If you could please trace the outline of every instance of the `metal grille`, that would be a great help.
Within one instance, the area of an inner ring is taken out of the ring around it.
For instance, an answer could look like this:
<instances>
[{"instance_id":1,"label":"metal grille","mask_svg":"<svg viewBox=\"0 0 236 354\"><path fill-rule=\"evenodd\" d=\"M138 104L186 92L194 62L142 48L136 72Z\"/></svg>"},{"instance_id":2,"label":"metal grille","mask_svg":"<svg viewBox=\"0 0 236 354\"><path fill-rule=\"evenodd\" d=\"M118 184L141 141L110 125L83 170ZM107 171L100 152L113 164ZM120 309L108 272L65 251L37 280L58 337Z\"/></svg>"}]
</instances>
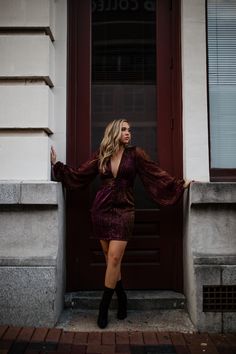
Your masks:
<instances>
[{"instance_id":1,"label":"metal grille","mask_svg":"<svg viewBox=\"0 0 236 354\"><path fill-rule=\"evenodd\" d=\"M214 286L203 286L203 312L235 312L236 310L236 285L219 285Z\"/></svg>"}]
</instances>

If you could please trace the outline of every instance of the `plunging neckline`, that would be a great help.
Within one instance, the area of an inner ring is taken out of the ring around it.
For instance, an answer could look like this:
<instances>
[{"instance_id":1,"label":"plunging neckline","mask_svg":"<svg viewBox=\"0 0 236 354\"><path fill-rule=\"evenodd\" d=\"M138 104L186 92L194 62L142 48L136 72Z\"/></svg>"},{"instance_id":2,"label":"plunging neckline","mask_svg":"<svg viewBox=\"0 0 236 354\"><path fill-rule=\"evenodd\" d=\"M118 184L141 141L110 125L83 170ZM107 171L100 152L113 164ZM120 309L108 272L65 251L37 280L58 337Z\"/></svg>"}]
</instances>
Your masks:
<instances>
[{"instance_id":1,"label":"plunging neckline","mask_svg":"<svg viewBox=\"0 0 236 354\"><path fill-rule=\"evenodd\" d=\"M113 178L116 179L119 173L120 168L123 158L126 148L125 150L125 147L122 153L120 161L117 168L116 176L115 177L112 170L111 157L110 160L110 170Z\"/></svg>"}]
</instances>

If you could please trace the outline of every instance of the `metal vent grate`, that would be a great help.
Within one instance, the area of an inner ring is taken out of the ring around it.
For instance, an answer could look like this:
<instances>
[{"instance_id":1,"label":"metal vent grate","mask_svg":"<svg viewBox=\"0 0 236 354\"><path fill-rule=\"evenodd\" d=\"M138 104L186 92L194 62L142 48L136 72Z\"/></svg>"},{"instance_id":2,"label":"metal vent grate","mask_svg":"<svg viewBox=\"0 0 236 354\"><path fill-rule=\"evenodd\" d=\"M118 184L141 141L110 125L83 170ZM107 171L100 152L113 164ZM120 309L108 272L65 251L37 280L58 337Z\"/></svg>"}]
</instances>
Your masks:
<instances>
[{"instance_id":1,"label":"metal vent grate","mask_svg":"<svg viewBox=\"0 0 236 354\"><path fill-rule=\"evenodd\" d=\"M203 312L235 312L236 310L236 285L217 285L213 286L203 286Z\"/></svg>"}]
</instances>

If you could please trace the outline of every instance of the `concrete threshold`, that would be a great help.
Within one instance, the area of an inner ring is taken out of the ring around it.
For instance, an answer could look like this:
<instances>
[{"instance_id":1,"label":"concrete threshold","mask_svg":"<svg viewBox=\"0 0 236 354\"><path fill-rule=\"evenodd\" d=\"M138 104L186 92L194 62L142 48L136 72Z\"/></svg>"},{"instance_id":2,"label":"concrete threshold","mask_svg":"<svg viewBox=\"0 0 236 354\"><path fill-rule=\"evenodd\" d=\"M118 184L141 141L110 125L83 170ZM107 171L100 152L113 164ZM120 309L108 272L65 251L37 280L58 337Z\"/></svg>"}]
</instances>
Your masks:
<instances>
[{"instance_id":1,"label":"concrete threshold","mask_svg":"<svg viewBox=\"0 0 236 354\"><path fill-rule=\"evenodd\" d=\"M157 310L147 311L129 310L127 318L123 320L118 320L116 317L116 310L109 310L109 322L107 328L102 330L98 328L96 323L98 311L97 310L65 309L62 314L56 328L61 328L66 331L83 331L81 332L108 331L151 331L180 332L185 333L193 333L197 331L191 321L187 312L183 309L171 310Z\"/></svg>"}]
</instances>

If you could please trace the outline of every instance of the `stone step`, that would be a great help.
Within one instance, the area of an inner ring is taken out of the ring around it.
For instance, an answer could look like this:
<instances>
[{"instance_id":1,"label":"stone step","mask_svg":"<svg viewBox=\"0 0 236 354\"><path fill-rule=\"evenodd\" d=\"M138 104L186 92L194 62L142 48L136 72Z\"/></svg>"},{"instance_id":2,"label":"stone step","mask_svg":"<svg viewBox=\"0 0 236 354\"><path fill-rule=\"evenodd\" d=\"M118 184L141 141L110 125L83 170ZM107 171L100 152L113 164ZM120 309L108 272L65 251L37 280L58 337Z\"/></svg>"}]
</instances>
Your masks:
<instances>
[{"instance_id":1,"label":"stone step","mask_svg":"<svg viewBox=\"0 0 236 354\"><path fill-rule=\"evenodd\" d=\"M133 290L127 291L128 303L128 308L131 310L156 310L160 309L164 310L179 309L184 309L186 302L185 296L181 293L176 292L172 291L168 291L140 290L141 291ZM89 309L93 310L98 308L101 299L102 291L77 291L79 292L65 293L65 308ZM114 294L111 305L111 309L116 307L116 297Z\"/></svg>"}]
</instances>

